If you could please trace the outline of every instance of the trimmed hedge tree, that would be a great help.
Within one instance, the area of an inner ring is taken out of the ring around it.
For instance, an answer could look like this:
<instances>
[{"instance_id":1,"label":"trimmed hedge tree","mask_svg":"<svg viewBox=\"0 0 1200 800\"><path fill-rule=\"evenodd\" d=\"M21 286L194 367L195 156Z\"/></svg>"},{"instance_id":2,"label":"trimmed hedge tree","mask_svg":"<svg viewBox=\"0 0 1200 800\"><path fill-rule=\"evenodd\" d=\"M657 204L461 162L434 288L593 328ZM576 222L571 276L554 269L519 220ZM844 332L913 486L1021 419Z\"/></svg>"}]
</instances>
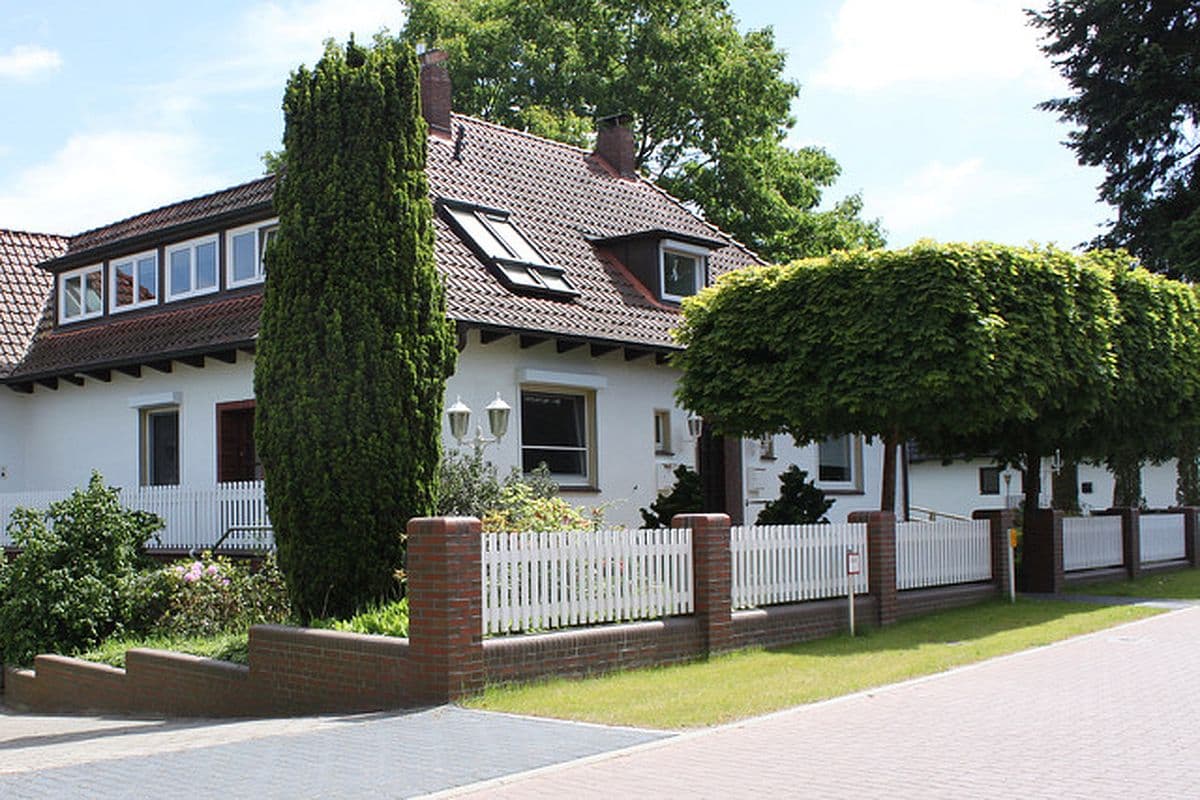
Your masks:
<instances>
[{"instance_id":1,"label":"trimmed hedge tree","mask_svg":"<svg viewBox=\"0 0 1200 800\"><path fill-rule=\"evenodd\" d=\"M343 50L331 43L312 71L302 67L292 75L284 99L286 168L275 195L281 230L266 256L267 281L255 373L257 447L265 469L267 499L283 569L295 609L304 621L316 616L348 616L367 603L394 594L404 555L403 534L407 519L434 511L444 385L455 361L452 326L445 316L443 292L433 259L432 212L425 175L426 127L419 108L418 66L411 48L380 38L372 49L350 44Z\"/></svg>"}]
</instances>

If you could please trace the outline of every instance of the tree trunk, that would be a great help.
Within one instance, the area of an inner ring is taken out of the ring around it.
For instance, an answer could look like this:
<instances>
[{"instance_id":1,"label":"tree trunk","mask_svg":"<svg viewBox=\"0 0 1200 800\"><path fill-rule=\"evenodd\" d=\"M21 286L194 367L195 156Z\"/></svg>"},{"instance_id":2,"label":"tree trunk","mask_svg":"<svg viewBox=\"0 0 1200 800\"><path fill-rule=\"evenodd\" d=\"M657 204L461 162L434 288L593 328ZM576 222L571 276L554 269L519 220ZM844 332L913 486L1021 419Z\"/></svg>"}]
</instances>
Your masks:
<instances>
[{"instance_id":1,"label":"tree trunk","mask_svg":"<svg viewBox=\"0 0 1200 800\"><path fill-rule=\"evenodd\" d=\"M1181 442L1177 457L1177 480L1176 499L1178 504L1184 506L1193 506L1200 505L1200 467L1197 462L1200 458L1200 443L1190 437L1185 437Z\"/></svg>"},{"instance_id":2,"label":"tree trunk","mask_svg":"<svg viewBox=\"0 0 1200 800\"><path fill-rule=\"evenodd\" d=\"M1041 488L1041 454L1026 453L1023 460L1024 466L1022 474L1024 499L1023 520L1023 527L1027 532L1033 528L1033 514L1039 509Z\"/></svg>"},{"instance_id":3,"label":"tree trunk","mask_svg":"<svg viewBox=\"0 0 1200 800\"><path fill-rule=\"evenodd\" d=\"M1119 457L1110 459L1108 464L1114 475L1113 507L1139 507L1143 506L1141 475L1141 459Z\"/></svg>"},{"instance_id":4,"label":"tree trunk","mask_svg":"<svg viewBox=\"0 0 1200 800\"><path fill-rule=\"evenodd\" d=\"M1069 513L1078 513L1080 509L1078 497L1078 463L1072 462L1064 463L1061 469L1052 477L1052 508Z\"/></svg>"},{"instance_id":5,"label":"tree trunk","mask_svg":"<svg viewBox=\"0 0 1200 800\"><path fill-rule=\"evenodd\" d=\"M884 450L883 459L883 471L881 485L881 511L895 511L896 503L896 455L900 437L897 432L893 432L883 437Z\"/></svg>"}]
</instances>

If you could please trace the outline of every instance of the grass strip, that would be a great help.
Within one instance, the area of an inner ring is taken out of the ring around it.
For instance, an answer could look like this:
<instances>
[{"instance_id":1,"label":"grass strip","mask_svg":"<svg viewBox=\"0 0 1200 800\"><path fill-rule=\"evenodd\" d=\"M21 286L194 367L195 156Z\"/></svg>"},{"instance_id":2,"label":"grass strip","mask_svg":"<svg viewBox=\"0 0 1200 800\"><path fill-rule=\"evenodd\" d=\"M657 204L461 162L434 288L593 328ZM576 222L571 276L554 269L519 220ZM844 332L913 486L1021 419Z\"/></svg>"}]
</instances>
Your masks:
<instances>
[{"instance_id":1,"label":"grass strip","mask_svg":"<svg viewBox=\"0 0 1200 800\"><path fill-rule=\"evenodd\" d=\"M193 637L158 635L107 640L96 648L76 655L77 658L123 668L125 664L125 654L128 649L144 648L173 651L242 664L248 664L248 633L244 631L237 633L225 633L204 637Z\"/></svg>"},{"instance_id":2,"label":"grass strip","mask_svg":"<svg viewBox=\"0 0 1200 800\"><path fill-rule=\"evenodd\" d=\"M1069 593L1102 596L1112 596L1166 599L1200 599L1200 570L1188 569L1174 572L1144 574L1135 580L1121 580L1103 583L1071 585L1065 590Z\"/></svg>"},{"instance_id":3,"label":"grass strip","mask_svg":"<svg viewBox=\"0 0 1200 800\"><path fill-rule=\"evenodd\" d=\"M1158 610L1132 606L1099 606L1081 603L1019 600L1016 604L995 602L932 614L884 628L868 629L854 639L846 635L777 648L744 650L682 665L632 670L587 679L552 679L529 684L492 686L464 704L470 707L506 712L663 729L682 729L714 725L859 691L1046 644L1156 614Z\"/></svg>"}]
</instances>

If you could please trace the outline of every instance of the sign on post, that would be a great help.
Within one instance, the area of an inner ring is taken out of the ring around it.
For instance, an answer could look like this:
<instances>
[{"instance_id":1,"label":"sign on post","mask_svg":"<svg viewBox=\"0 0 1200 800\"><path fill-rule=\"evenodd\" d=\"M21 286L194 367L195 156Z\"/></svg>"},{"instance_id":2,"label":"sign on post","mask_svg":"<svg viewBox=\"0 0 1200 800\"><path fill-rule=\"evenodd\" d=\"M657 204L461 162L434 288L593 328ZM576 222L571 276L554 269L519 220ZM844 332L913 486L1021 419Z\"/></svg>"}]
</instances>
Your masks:
<instances>
[{"instance_id":1,"label":"sign on post","mask_svg":"<svg viewBox=\"0 0 1200 800\"><path fill-rule=\"evenodd\" d=\"M846 568L848 603L849 625L851 637L855 635L855 605L854 598L855 594L854 583L854 577L861 574L861 554L856 550L848 548L846 554Z\"/></svg>"},{"instance_id":2,"label":"sign on post","mask_svg":"<svg viewBox=\"0 0 1200 800\"><path fill-rule=\"evenodd\" d=\"M1008 568L1008 579L1010 603L1015 603L1015 551L1018 545L1019 533L1017 528L1009 528L1009 542L1010 546L1008 552L1007 564Z\"/></svg>"}]
</instances>

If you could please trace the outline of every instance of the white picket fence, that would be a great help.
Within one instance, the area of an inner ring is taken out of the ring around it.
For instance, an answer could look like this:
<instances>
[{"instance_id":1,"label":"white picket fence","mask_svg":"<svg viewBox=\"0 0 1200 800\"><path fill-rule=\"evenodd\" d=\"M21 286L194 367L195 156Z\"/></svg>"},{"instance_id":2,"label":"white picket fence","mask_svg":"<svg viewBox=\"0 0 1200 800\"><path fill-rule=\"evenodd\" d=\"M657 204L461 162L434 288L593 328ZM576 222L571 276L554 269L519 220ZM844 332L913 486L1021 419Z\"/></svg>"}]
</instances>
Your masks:
<instances>
[{"instance_id":1,"label":"white picket fence","mask_svg":"<svg viewBox=\"0 0 1200 800\"><path fill-rule=\"evenodd\" d=\"M120 489L120 500L123 506L156 514L164 520L166 526L148 543L147 548L194 549L212 548L224 535L223 548L269 549L273 544L262 481L220 483L212 486L151 486ZM0 494L0 524L4 525L0 540L5 545L12 544L7 532L12 510L19 506L45 510L49 503L65 499L72 489Z\"/></svg>"},{"instance_id":2,"label":"white picket fence","mask_svg":"<svg viewBox=\"0 0 1200 800\"><path fill-rule=\"evenodd\" d=\"M1065 572L1122 565L1124 561L1123 552L1122 524L1120 516L1082 516L1063 518L1063 559Z\"/></svg>"},{"instance_id":3,"label":"white picket fence","mask_svg":"<svg viewBox=\"0 0 1200 800\"><path fill-rule=\"evenodd\" d=\"M843 596L847 594L846 554L851 548L860 554L861 573L855 577L855 592L867 592L866 523L847 524L755 526L735 526L731 528L732 572L732 604L734 609Z\"/></svg>"},{"instance_id":4,"label":"white picket fence","mask_svg":"<svg viewBox=\"0 0 1200 800\"><path fill-rule=\"evenodd\" d=\"M691 530L659 529L482 534L483 628L485 634L549 629L595 623L640 620L694 612Z\"/></svg>"},{"instance_id":5,"label":"white picket fence","mask_svg":"<svg viewBox=\"0 0 1200 800\"><path fill-rule=\"evenodd\" d=\"M1142 563L1182 559L1186 557L1185 533L1183 514L1144 514L1140 516L1140 558Z\"/></svg>"},{"instance_id":6,"label":"white picket fence","mask_svg":"<svg viewBox=\"0 0 1200 800\"><path fill-rule=\"evenodd\" d=\"M896 560L897 588L901 590L987 580L992 577L990 534L990 523L986 520L947 520L931 522L896 522Z\"/></svg>"}]
</instances>

